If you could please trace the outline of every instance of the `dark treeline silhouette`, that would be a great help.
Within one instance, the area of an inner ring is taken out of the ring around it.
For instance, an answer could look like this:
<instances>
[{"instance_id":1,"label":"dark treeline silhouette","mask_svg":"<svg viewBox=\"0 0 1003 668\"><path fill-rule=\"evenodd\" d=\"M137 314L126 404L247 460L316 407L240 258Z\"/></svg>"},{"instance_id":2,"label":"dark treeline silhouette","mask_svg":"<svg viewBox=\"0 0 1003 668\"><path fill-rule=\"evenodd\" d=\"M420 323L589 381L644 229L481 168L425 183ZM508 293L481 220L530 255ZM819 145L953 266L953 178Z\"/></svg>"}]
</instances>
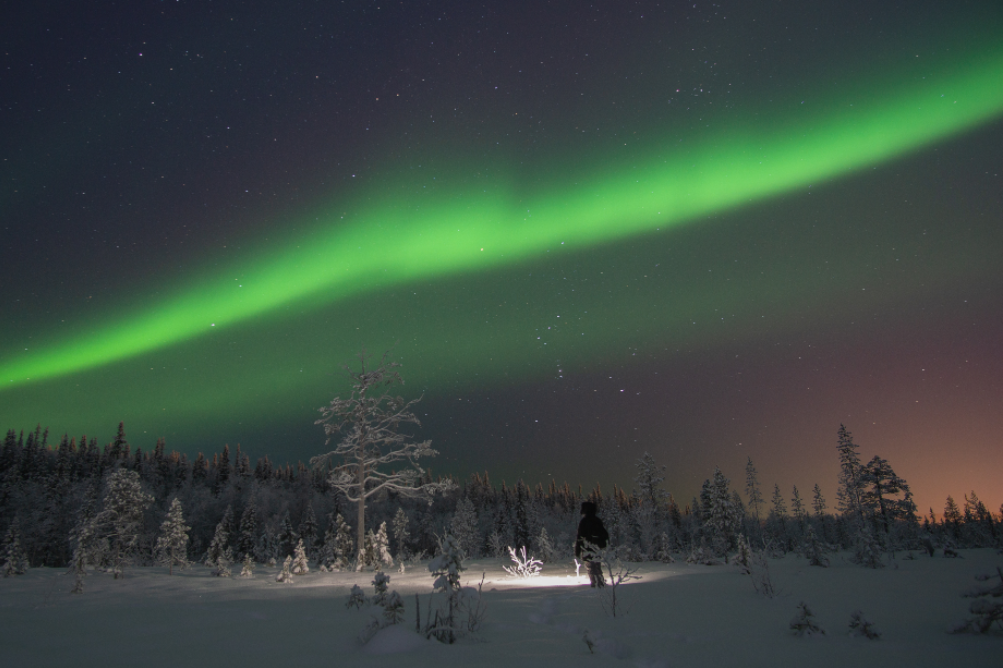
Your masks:
<instances>
[{"instance_id":1,"label":"dark treeline silhouette","mask_svg":"<svg viewBox=\"0 0 1003 668\"><path fill-rule=\"evenodd\" d=\"M918 517L904 481L897 478L884 460L858 466L858 501L852 512L830 513L818 484L808 500L794 488L790 507L777 485L771 502L763 499L751 460L746 471L746 504L718 469L704 484L699 496L682 506L661 487L660 468L647 453L637 464L636 490L560 485L492 484L487 473L474 475L445 493L430 499L387 493L369 500L367 526L380 528L394 557L401 560L434 555L443 536L450 533L468 556L508 556L508 546L525 547L544 561L571 558L582 500L596 503L613 545L629 560L673 560L673 554L721 557L748 549L816 555L838 549L856 549L858 554L904 550L952 553L958 548L1000 546L1002 517L992 514L972 491L961 507L949 496L944 513ZM149 452L130 446L121 423L114 441L100 448L94 438L63 436L57 445L48 443L48 432L40 427L26 434L8 430L0 454L0 536L16 542L31 566L66 567L71 561L80 526L107 506L110 479L121 470L136 472L143 494L142 520L131 559L138 564L153 564L156 541L173 500L178 499L189 528L188 559L202 561L224 541L233 558L273 564L292 554L301 539L308 556L317 560L343 524L342 543L349 534L354 505L329 484L325 474L302 465L276 465L265 456L252 463L239 447L193 458L166 449L163 438ZM355 545L338 549L354 558Z\"/></svg>"}]
</instances>

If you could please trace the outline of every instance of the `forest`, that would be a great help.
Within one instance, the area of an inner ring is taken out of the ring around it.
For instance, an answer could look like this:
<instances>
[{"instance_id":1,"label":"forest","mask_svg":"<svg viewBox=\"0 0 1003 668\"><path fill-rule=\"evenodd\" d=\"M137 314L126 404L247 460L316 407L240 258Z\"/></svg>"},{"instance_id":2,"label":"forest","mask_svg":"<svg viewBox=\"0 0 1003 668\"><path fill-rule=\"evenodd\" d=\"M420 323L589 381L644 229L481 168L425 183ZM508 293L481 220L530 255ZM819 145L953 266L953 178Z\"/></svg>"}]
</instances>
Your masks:
<instances>
[{"instance_id":1,"label":"forest","mask_svg":"<svg viewBox=\"0 0 1003 668\"><path fill-rule=\"evenodd\" d=\"M307 558L323 569L339 570L417 561L435 555L444 536L450 535L468 557L506 557L508 547L524 547L543 562L571 558L581 501L594 501L619 553L628 561L723 560L738 558L751 547L771 555L800 554L823 566L828 553L848 549L859 564L879 568L900 551L940 552L945 556L957 555L958 548L1000 547L1003 515L990 512L973 491L959 504L949 496L942 513L918 513L907 484L879 457L859 463L851 434L841 426L832 455L840 457L842 474L833 506L817 484L808 494L761 485L751 458L741 490L716 469L704 483L699 496L682 503L662 488L665 468L647 453L637 461L634 489L592 487L495 483L487 473L474 473L466 481L438 478L441 494L414 496L391 490L370 497L366 504L366 539L361 552L354 536L356 507L322 467L273 463L267 456L254 463L239 448L193 458L167 449L161 438L150 452L130 446L122 423L114 440L100 448L94 438L63 436L56 445L41 426L27 433L8 430L0 454L0 533L5 576L36 566L108 569L117 573L124 566L164 563L163 536L173 501L180 506L185 538L178 563L193 561L216 565L239 561L275 564L294 554L299 541ZM425 470L415 488L434 482Z\"/></svg>"}]
</instances>

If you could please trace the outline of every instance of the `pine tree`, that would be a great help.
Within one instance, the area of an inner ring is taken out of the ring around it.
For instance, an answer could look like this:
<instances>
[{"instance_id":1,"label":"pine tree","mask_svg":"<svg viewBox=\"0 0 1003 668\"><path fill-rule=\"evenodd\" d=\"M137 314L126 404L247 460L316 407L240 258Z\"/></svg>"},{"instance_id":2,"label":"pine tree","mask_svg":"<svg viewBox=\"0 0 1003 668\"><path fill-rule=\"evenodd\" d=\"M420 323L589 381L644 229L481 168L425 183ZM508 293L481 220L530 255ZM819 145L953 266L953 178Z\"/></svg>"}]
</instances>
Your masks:
<instances>
[{"instance_id":1,"label":"pine tree","mask_svg":"<svg viewBox=\"0 0 1003 668\"><path fill-rule=\"evenodd\" d=\"M874 518L883 531L886 537L890 535L893 525L898 521L909 521L915 519L915 507L910 489L907 483L896 475L887 460L876 456L862 469L860 502L866 513Z\"/></svg>"},{"instance_id":2,"label":"pine tree","mask_svg":"<svg viewBox=\"0 0 1003 668\"><path fill-rule=\"evenodd\" d=\"M188 566L187 552L190 527L185 523L180 501L176 496L172 501L167 515L160 528L161 534L156 543L157 562L162 565L167 564L169 568L169 575L173 575L173 566L177 565L183 569Z\"/></svg>"},{"instance_id":3,"label":"pine tree","mask_svg":"<svg viewBox=\"0 0 1003 668\"><path fill-rule=\"evenodd\" d=\"M400 431L402 425L421 425L411 408L418 400L405 402L402 397L390 395L390 387L404 383L397 369L400 364L388 362L386 353L376 369L367 369L367 356L364 351L359 356L362 367L358 373L348 370L354 386L348 399L336 397L328 405L320 409L322 416L315 424L323 425L328 445L334 437L344 434L334 450L311 459L312 466L329 473L328 483L357 505L357 548L363 551L365 542L365 501L374 494L390 491L406 496L429 495L453 487L452 481L434 482L425 479L425 472L418 462L420 458L433 456L437 454L428 441L413 443L407 434ZM405 465L388 473L379 469L400 464ZM364 559L360 558L356 566L360 571L364 566Z\"/></svg>"}]
</instances>

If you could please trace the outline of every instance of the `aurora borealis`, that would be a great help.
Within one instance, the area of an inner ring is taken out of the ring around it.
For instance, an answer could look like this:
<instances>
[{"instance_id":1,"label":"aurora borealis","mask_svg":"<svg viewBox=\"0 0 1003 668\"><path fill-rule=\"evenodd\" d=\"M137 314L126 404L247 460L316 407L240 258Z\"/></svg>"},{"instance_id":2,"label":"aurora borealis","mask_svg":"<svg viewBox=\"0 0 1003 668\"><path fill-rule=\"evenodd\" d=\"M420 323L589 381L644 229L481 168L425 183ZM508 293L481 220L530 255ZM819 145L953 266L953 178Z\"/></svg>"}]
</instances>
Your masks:
<instances>
[{"instance_id":1,"label":"aurora borealis","mask_svg":"<svg viewBox=\"0 0 1003 668\"><path fill-rule=\"evenodd\" d=\"M0 336L0 411L7 429L43 426L108 440L121 419L134 445L148 449L159 435L177 450L216 451L225 441L277 461L306 459L324 446L315 411L347 385L341 368L364 346L374 353L392 347L412 392L424 392L422 433L443 453L432 468L464 476L485 468L498 478L629 484L633 461L646 449L669 467L668 488L686 500L717 464L738 484L748 455L766 482L807 490L817 481L834 503L836 427L845 422L868 457L880 453L912 484L922 509L974 489L991 508L1003 501L997 470L1003 462L1003 305L999 264L1003 243L999 145L1003 136L1003 12L991 3L871 8L861 2L835 10L718 4L510 4L497 8L438 3L420 8L359 2L252 9L244 3L177 3L121 11L109 3L87 14L65 2L26 10L6 36L3 144L3 332Z\"/></svg>"}]
</instances>

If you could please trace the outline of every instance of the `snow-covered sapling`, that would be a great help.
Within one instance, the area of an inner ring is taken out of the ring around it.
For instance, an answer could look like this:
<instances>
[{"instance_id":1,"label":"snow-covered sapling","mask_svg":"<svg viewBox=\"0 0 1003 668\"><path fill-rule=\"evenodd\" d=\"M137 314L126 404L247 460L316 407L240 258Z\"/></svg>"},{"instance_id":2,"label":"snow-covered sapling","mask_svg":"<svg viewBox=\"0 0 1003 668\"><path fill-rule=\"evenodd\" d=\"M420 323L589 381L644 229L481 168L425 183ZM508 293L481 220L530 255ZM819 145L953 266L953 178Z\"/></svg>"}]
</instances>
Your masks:
<instances>
[{"instance_id":1,"label":"snow-covered sapling","mask_svg":"<svg viewBox=\"0 0 1003 668\"><path fill-rule=\"evenodd\" d=\"M241 571L239 575L243 578L249 578L253 577L253 571L254 563L250 552L246 552L244 558Z\"/></svg>"},{"instance_id":2,"label":"snow-covered sapling","mask_svg":"<svg viewBox=\"0 0 1003 668\"><path fill-rule=\"evenodd\" d=\"M386 597L383 604L384 618L388 624L397 624L403 621L404 615L404 603L397 591L391 591Z\"/></svg>"},{"instance_id":3,"label":"snow-covered sapling","mask_svg":"<svg viewBox=\"0 0 1003 668\"><path fill-rule=\"evenodd\" d=\"M433 591L445 593L447 597L446 610L436 612L434 620L430 620L430 625L426 632L426 636L435 636L438 640L452 644L455 640L457 631L454 614L458 606L458 596L461 588L460 581L460 573L465 569L462 550L452 536L446 535L441 541L439 554L429 562L428 568L434 580Z\"/></svg>"},{"instance_id":4,"label":"snow-covered sapling","mask_svg":"<svg viewBox=\"0 0 1003 668\"><path fill-rule=\"evenodd\" d=\"M527 555L527 550L524 545L517 553L512 547L508 547L510 557L515 564L514 566L503 566L503 569L512 576L526 578L538 576L542 570L542 562L532 556Z\"/></svg>"},{"instance_id":5,"label":"snow-covered sapling","mask_svg":"<svg viewBox=\"0 0 1003 668\"><path fill-rule=\"evenodd\" d=\"M157 563L169 566L169 575L173 575L173 568L176 564L181 569L188 567L187 551L189 539L188 533L190 528L184 521L181 503L176 496L172 501L166 518L160 528L161 534L158 538L155 549Z\"/></svg>"},{"instance_id":6,"label":"snow-covered sapling","mask_svg":"<svg viewBox=\"0 0 1003 668\"><path fill-rule=\"evenodd\" d=\"M881 634L871 622L864 618L862 611L856 610L851 615L849 626L851 636L861 636L871 640L875 640L880 638Z\"/></svg>"},{"instance_id":7,"label":"snow-covered sapling","mask_svg":"<svg viewBox=\"0 0 1003 668\"><path fill-rule=\"evenodd\" d=\"M288 555L285 559L281 570L276 577L276 582L285 583L293 583L293 577L290 568L292 561L292 557Z\"/></svg>"},{"instance_id":8,"label":"snow-covered sapling","mask_svg":"<svg viewBox=\"0 0 1003 668\"><path fill-rule=\"evenodd\" d=\"M231 577L230 560L230 551L228 549L220 553L216 561L212 574L219 577Z\"/></svg>"},{"instance_id":9,"label":"snow-covered sapling","mask_svg":"<svg viewBox=\"0 0 1003 668\"><path fill-rule=\"evenodd\" d=\"M953 633L970 632L988 633L994 624L1003 630L1003 569L997 566L997 575L988 574L976 576L976 580L987 583L978 585L962 596L975 599L970 605L969 612L974 616L960 623L953 628Z\"/></svg>"},{"instance_id":10,"label":"snow-covered sapling","mask_svg":"<svg viewBox=\"0 0 1003 668\"><path fill-rule=\"evenodd\" d=\"M360 608L366 605L367 601L366 597L362 589L357 584L352 587L346 604L346 608Z\"/></svg>"},{"instance_id":11,"label":"snow-covered sapling","mask_svg":"<svg viewBox=\"0 0 1003 668\"><path fill-rule=\"evenodd\" d=\"M630 612L624 608L622 595L620 591L620 585L631 580L641 579L635 574L638 569L622 559L615 549L606 548L599 551L597 556L608 577L607 586L599 588L600 600L605 611L613 617Z\"/></svg>"},{"instance_id":12,"label":"snow-covered sapling","mask_svg":"<svg viewBox=\"0 0 1003 668\"><path fill-rule=\"evenodd\" d=\"M383 606L386 602L388 594L388 586L390 581L390 577L381 571L377 571L374 576L372 583L374 587L375 593L372 599L373 605Z\"/></svg>"},{"instance_id":13,"label":"snow-covered sapling","mask_svg":"<svg viewBox=\"0 0 1003 668\"><path fill-rule=\"evenodd\" d=\"M305 575L310 571L304 544L302 538L300 538L297 543L294 551L294 555L290 570L292 575Z\"/></svg>"},{"instance_id":14,"label":"snow-covered sapling","mask_svg":"<svg viewBox=\"0 0 1003 668\"><path fill-rule=\"evenodd\" d=\"M798 606L797 613L790 623L790 628L796 635L800 637L816 635L825 635L825 631L816 623L814 615L805 602L801 602Z\"/></svg>"}]
</instances>

